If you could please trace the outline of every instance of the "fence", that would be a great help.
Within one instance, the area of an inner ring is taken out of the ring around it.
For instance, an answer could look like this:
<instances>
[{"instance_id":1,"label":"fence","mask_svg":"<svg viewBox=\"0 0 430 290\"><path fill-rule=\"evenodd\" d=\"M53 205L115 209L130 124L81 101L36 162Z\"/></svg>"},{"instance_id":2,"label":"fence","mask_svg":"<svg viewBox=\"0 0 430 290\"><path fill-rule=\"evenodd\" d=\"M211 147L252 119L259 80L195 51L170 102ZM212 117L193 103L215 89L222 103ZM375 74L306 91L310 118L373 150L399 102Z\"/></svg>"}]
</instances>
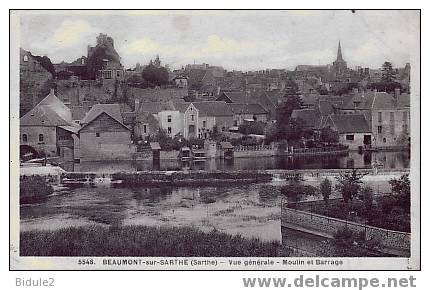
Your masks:
<instances>
[{"instance_id":1,"label":"fence","mask_svg":"<svg viewBox=\"0 0 430 290\"><path fill-rule=\"evenodd\" d=\"M290 148L290 150L287 150L286 153L294 155L310 155L339 154L343 154L348 152L348 146L334 146L336 147L332 147L312 148Z\"/></svg>"},{"instance_id":2,"label":"fence","mask_svg":"<svg viewBox=\"0 0 430 290\"><path fill-rule=\"evenodd\" d=\"M272 150L276 150L276 147L273 145L264 145L248 146L238 145L240 146L235 146L234 149L235 152L246 151L259 151Z\"/></svg>"},{"instance_id":3,"label":"fence","mask_svg":"<svg viewBox=\"0 0 430 290\"><path fill-rule=\"evenodd\" d=\"M286 245L283 246L289 257L317 257L317 254L315 253L310 252L297 247L290 246Z\"/></svg>"},{"instance_id":4,"label":"fence","mask_svg":"<svg viewBox=\"0 0 430 290\"><path fill-rule=\"evenodd\" d=\"M366 240L376 240L380 242L382 247L401 250L410 250L410 233L389 230L356 223L321 215L288 208L283 203L282 208L282 226L288 227L288 224L296 225L304 229L332 236L334 236L338 230L346 228L356 233L364 232Z\"/></svg>"}]
</instances>

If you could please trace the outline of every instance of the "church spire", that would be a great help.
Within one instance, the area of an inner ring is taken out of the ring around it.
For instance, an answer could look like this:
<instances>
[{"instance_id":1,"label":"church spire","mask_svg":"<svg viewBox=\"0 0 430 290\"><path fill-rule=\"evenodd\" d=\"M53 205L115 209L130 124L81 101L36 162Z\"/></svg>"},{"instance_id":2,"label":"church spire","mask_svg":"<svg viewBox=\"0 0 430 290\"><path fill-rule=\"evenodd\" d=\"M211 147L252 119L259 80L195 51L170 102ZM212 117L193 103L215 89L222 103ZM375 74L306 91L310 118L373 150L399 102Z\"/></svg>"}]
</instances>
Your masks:
<instances>
[{"instance_id":1,"label":"church spire","mask_svg":"<svg viewBox=\"0 0 430 290\"><path fill-rule=\"evenodd\" d=\"M340 39L339 41L338 45L337 60L338 61L343 61L341 47Z\"/></svg>"}]
</instances>

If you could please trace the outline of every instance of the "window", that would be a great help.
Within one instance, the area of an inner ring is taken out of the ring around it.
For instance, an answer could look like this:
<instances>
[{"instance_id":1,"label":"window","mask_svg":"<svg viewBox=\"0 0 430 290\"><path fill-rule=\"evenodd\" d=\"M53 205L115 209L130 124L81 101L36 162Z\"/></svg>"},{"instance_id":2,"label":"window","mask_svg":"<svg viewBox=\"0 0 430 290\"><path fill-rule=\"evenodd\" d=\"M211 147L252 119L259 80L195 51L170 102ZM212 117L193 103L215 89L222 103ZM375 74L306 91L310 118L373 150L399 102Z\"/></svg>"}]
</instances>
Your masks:
<instances>
[{"instance_id":1,"label":"window","mask_svg":"<svg viewBox=\"0 0 430 290\"><path fill-rule=\"evenodd\" d=\"M168 134L171 134L172 133L172 129L173 128L169 127L167 129Z\"/></svg>"},{"instance_id":2,"label":"window","mask_svg":"<svg viewBox=\"0 0 430 290\"><path fill-rule=\"evenodd\" d=\"M377 130L378 134L382 134L382 126L377 126Z\"/></svg>"},{"instance_id":3,"label":"window","mask_svg":"<svg viewBox=\"0 0 430 290\"><path fill-rule=\"evenodd\" d=\"M194 115L191 115L191 121L194 121Z\"/></svg>"},{"instance_id":4,"label":"window","mask_svg":"<svg viewBox=\"0 0 430 290\"><path fill-rule=\"evenodd\" d=\"M95 133L96 137L100 137L100 133L98 132Z\"/></svg>"},{"instance_id":5,"label":"window","mask_svg":"<svg viewBox=\"0 0 430 290\"><path fill-rule=\"evenodd\" d=\"M407 123L408 119L408 113L409 112L405 111L403 113L403 122L406 123Z\"/></svg>"},{"instance_id":6,"label":"window","mask_svg":"<svg viewBox=\"0 0 430 290\"><path fill-rule=\"evenodd\" d=\"M172 117L173 116L169 115L167 117L167 122L171 123L170 122L172 121Z\"/></svg>"},{"instance_id":7,"label":"window","mask_svg":"<svg viewBox=\"0 0 430 290\"><path fill-rule=\"evenodd\" d=\"M203 128L206 128L206 121L203 121Z\"/></svg>"},{"instance_id":8,"label":"window","mask_svg":"<svg viewBox=\"0 0 430 290\"><path fill-rule=\"evenodd\" d=\"M347 135L346 136L346 140L350 141L354 141L354 135L353 134L349 134Z\"/></svg>"},{"instance_id":9,"label":"window","mask_svg":"<svg viewBox=\"0 0 430 290\"><path fill-rule=\"evenodd\" d=\"M27 142L28 140L28 138L26 134L23 134L22 136L22 140L23 142Z\"/></svg>"},{"instance_id":10,"label":"window","mask_svg":"<svg viewBox=\"0 0 430 290\"><path fill-rule=\"evenodd\" d=\"M44 140L44 135L43 134L39 134L39 142L43 142Z\"/></svg>"},{"instance_id":11,"label":"window","mask_svg":"<svg viewBox=\"0 0 430 290\"><path fill-rule=\"evenodd\" d=\"M390 112L390 122L394 122L394 112Z\"/></svg>"},{"instance_id":12,"label":"window","mask_svg":"<svg viewBox=\"0 0 430 290\"><path fill-rule=\"evenodd\" d=\"M120 70L117 70L117 77L120 77Z\"/></svg>"},{"instance_id":13,"label":"window","mask_svg":"<svg viewBox=\"0 0 430 290\"><path fill-rule=\"evenodd\" d=\"M194 134L195 132L195 126L193 125L189 125L189 130L188 130L190 134Z\"/></svg>"},{"instance_id":14,"label":"window","mask_svg":"<svg viewBox=\"0 0 430 290\"><path fill-rule=\"evenodd\" d=\"M386 143L386 138L383 138L383 143Z\"/></svg>"},{"instance_id":15,"label":"window","mask_svg":"<svg viewBox=\"0 0 430 290\"><path fill-rule=\"evenodd\" d=\"M382 112L378 112L378 122L381 123L382 121Z\"/></svg>"},{"instance_id":16,"label":"window","mask_svg":"<svg viewBox=\"0 0 430 290\"><path fill-rule=\"evenodd\" d=\"M28 62L28 56L26 55L24 55L23 60L24 62Z\"/></svg>"},{"instance_id":17,"label":"window","mask_svg":"<svg viewBox=\"0 0 430 290\"><path fill-rule=\"evenodd\" d=\"M144 124L143 127L143 133L146 134L147 134L147 124Z\"/></svg>"}]
</instances>

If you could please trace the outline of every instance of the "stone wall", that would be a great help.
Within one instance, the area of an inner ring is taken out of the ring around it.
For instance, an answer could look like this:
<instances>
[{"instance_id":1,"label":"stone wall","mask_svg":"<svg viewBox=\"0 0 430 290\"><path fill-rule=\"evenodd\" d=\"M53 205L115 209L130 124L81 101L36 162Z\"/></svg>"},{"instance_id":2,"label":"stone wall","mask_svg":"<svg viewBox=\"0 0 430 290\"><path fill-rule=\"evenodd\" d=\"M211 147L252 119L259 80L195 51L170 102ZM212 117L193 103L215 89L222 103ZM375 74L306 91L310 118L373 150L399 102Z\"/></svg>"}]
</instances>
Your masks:
<instances>
[{"instance_id":1,"label":"stone wall","mask_svg":"<svg viewBox=\"0 0 430 290\"><path fill-rule=\"evenodd\" d=\"M288 227L288 225L294 225L309 231L314 232L333 237L337 231L346 227L350 230L356 233L365 232L366 240L374 239L379 240L382 246L390 249L409 250L410 248L410 233L400 232L374 227L325 216L288 208L284 204L282 207L282 226Z\"/></svg>"}]
</instances>

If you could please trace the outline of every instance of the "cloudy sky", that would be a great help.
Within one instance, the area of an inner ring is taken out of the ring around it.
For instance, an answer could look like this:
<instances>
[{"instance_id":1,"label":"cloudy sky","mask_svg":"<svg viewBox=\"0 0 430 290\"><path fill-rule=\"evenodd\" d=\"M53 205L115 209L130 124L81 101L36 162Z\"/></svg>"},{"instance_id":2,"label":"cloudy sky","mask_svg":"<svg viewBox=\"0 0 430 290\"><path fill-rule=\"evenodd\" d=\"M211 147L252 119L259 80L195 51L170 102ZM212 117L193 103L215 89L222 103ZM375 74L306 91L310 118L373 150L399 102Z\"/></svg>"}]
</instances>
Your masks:
<instances>
[{"instance_id":1,"label":"cloudy sky","mask_svg":"<svg viewBox=\"0 0 430 290\"><path fill-rule=\"evenodd\" d=\"M95 45L96 37L99 33L105 33L114 38L116 48L122 59L122 63L127 67L132 67L138 62L145 64L158 53L163 63L168 64L173 68L178 68L188 63L206 63L223 66L228 69L249 70L271 68L283 68L292 69L298 64L329 64L336 58L337 42L341 41L344 58L353 69L356 65L378 68L385 61L391 61L397 67L403 66L409 61L409 52L416 43L419 35L414 29L419 20L419 13L411 11L343 11L122 11L118 12L102 11L78 11L74 13L53 11L47 12L38 11L21 15L20 24L20 34L21 47L35 54L49 56L53 62L72 61L86 54L87 45Z\"/></svg>"}]
</instances>

